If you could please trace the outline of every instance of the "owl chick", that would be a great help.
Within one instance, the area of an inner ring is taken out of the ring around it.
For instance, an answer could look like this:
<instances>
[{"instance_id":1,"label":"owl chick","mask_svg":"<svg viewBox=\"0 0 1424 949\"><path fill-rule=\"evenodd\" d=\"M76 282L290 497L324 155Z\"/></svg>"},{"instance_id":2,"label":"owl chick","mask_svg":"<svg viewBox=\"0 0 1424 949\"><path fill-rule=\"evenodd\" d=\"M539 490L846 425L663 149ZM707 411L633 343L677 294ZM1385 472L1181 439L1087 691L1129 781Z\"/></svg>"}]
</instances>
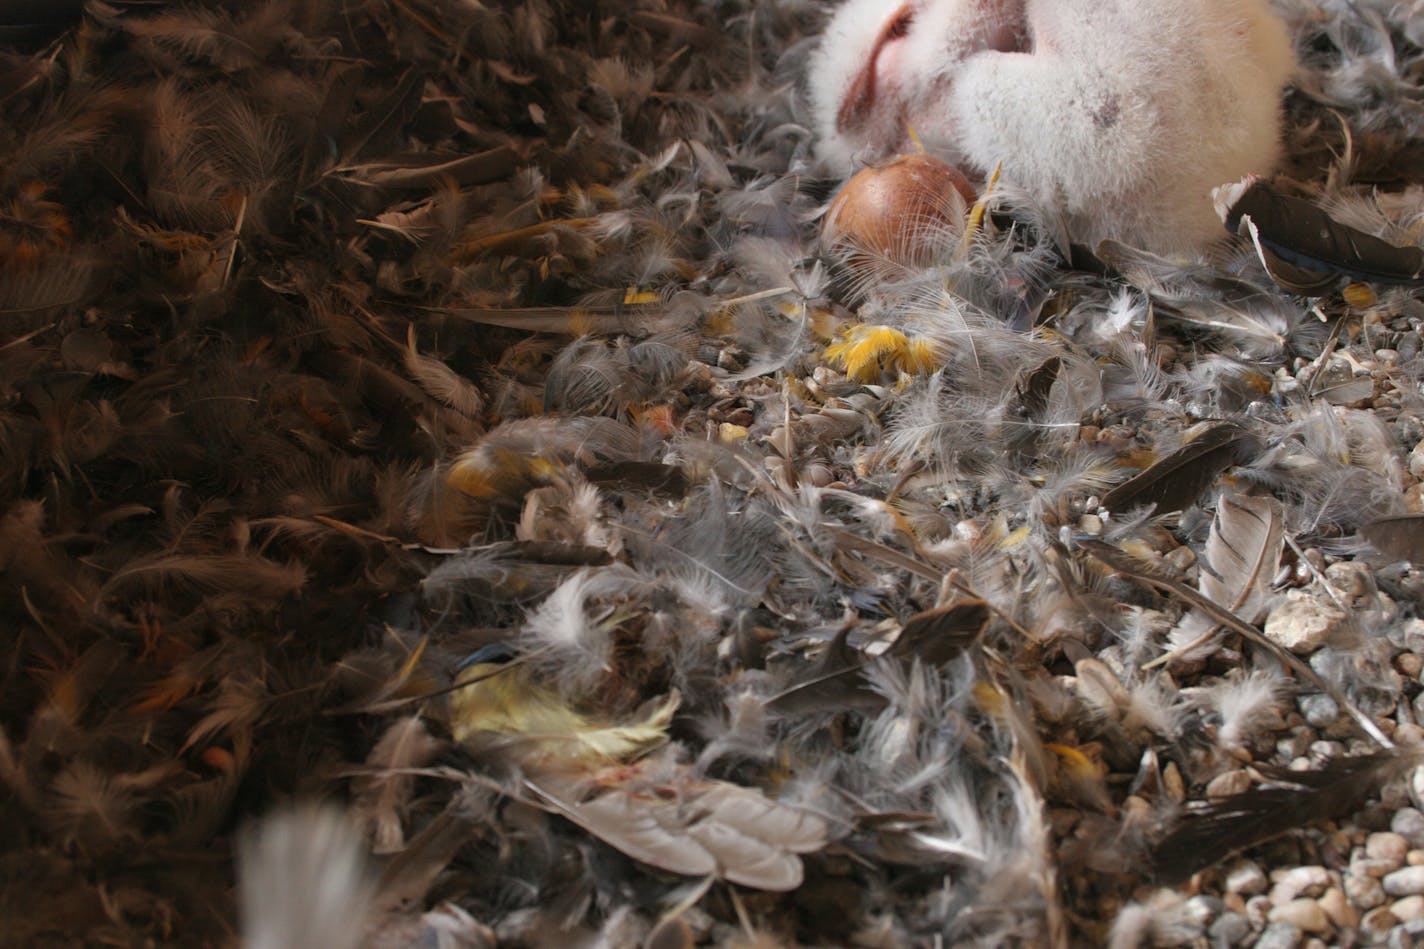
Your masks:
<instances>
[{"instance_id":1,"label":"owl chick","mask_svg":"<svg viewBox=\"0 0 1424 949\"><path fill-rule=\"evenodd\" d=\"M1266 0L912 0L899 4L875 0L849 0L830 20L809 68L809 87L823 162L839 173L908 150L916 137L932 153L981 174L1001 163L1003 179L1062 212L1073 239L1091 245L1109 237L1162 253L1190 251L1223 233L1212 204L1211 189L1250 173L1269 174L1279 157L1281 90L1296 68L1290 35Z\"/></svg>"}]
</instances>

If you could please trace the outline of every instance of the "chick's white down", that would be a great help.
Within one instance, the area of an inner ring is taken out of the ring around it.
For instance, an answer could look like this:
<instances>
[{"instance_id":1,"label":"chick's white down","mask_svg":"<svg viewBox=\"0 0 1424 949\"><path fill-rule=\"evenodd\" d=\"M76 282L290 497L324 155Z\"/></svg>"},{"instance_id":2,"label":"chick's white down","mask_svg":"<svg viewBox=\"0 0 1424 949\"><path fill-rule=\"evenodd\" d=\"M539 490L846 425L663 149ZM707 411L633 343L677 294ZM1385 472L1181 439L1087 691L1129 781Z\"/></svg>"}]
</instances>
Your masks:
<instances>
[{"instance_id":1,"label":"chick's white down","mask_svg":"<svg viewBox=\"0 0 1424 949\"><path fill-rule=\"evenodd\" d=\"M838 174L913 149L917 138L929 152L983 175L1001 163L1003 180L1062 213L1073 239L1090 245L1109 237L1159 252L1191 251L1223 233L1211 201L1211 189L1249 174L1269 174L1279 155L1281 90L1296 68L1288 31L1264 0L910 0L904 4L850 0L829 21L807 75L823 161Z\"/></svg>"}]
</instances>

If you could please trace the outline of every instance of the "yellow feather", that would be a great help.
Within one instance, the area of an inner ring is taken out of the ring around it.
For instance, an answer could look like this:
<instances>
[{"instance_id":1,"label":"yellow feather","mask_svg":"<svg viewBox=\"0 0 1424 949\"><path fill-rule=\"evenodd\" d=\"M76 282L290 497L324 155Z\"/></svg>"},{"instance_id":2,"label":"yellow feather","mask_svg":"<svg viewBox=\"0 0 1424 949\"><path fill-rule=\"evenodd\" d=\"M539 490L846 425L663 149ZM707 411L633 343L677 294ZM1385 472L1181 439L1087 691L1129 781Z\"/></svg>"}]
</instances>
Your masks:
<instances>
[{"instance_id":1,"label":"yellow feather","mask_svg":"<svg viewBox=\"0 0 1424 949\"><path fill-rule=\"evenodd\" d=\"M575 767L594 766L636 758L667 741L667 729L681 700L674 690L640 720L620 723L593 720L565 704L555 692L531 680L523 668L510 665L478 664L465 669L456 680L458 687L449 698L449 724L453 737L461 743L484 745L492 738L518 739L522 763Z\"/></svg>"}]
</instances>

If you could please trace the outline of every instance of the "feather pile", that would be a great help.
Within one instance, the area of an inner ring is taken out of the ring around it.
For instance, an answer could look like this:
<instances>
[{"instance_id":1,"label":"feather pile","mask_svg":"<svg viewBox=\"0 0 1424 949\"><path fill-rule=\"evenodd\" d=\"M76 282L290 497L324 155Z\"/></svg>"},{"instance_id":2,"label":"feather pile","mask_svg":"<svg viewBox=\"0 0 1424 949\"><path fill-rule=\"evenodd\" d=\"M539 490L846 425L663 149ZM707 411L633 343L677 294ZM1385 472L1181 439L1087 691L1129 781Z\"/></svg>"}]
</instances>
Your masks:
<instances>
[{"instance_id":1,"label":"feather pile","mask_svg":"<svg viewBox=\"0 0 1424 949\"><path fill-rule=\"evenodd\" d=\"M0 613L9 636L0 707L0 945L505 946L995 946L1408 944L1424 920L1423 732L1424 300L1417 285L1332 272L1320 286L1283 285L1247 232L1189 258L1165 258L1122 243L1076 246L1060 211L1008 186L989 185L958 236L927 235L935 254L855 259L818 244L817 227L837 180L817 161L806 69L828 10L804 0L389 0L160 3L92 0L68 16L0 2L0 106ZM1424 31L1419 4L1283 0L1301 66L1286 99L1285 167L1273 190L1392 247L1424 247Z\"/></svg>"}]
</instances>

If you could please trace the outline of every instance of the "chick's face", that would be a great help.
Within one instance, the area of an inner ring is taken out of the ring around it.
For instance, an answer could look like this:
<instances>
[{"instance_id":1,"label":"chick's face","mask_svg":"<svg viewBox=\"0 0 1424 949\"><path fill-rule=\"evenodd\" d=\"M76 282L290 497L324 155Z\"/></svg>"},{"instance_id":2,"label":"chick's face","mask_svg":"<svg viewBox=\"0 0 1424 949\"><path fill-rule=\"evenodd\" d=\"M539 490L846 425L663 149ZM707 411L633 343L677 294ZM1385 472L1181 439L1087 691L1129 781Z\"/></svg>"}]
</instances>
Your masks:
<instances>
[{"instance_id":1,"label":"chick's face","mask_svg":"<svg viewBox=\"0 0 1424 949\"><path fill-rule=\"evenodd\" d=\"M868 0L856 0L841 7L828 25L810 71L810 89L822 143L821 156L842 173L859 164L878 161L907 149L913 135L951 142L953 120L947 107L947 91L963 61L979 51L1026 51L1030 44L1022 0L912 0L898 5Z\"/></svg>"}]
</instances>

